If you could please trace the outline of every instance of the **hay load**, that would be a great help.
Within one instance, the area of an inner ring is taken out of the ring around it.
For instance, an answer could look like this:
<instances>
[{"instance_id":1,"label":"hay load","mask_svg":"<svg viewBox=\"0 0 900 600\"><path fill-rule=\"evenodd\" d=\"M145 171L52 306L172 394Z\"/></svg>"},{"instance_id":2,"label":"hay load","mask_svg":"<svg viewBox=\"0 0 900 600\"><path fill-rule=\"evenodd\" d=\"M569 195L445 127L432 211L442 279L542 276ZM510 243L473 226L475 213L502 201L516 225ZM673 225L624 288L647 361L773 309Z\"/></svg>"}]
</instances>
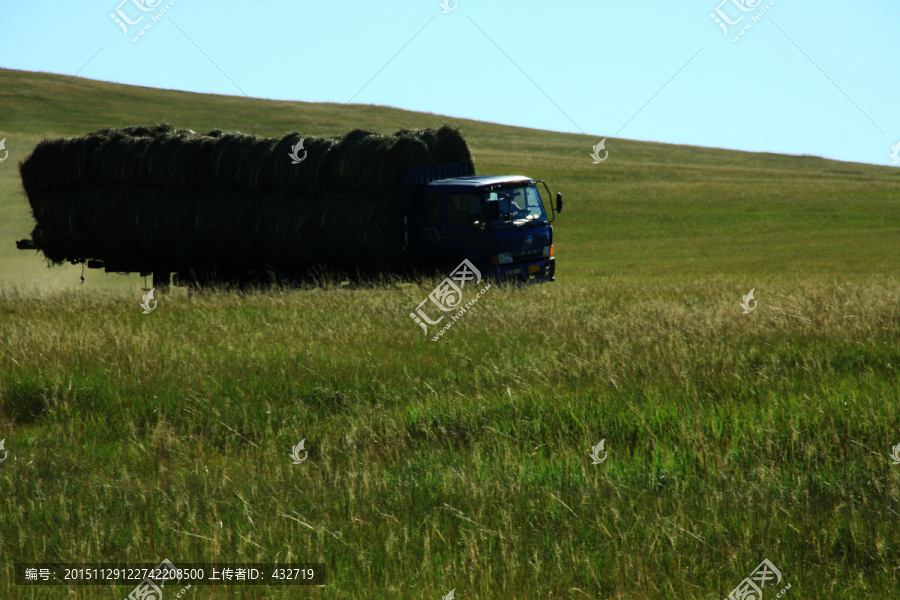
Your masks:
<instances>
[{"instance_id":1,"label":"hay load","mask_svg":"<svg viewBox=\"0 0 900 600\"><path fill-rule=\"evenodd\" d=\"M463 161L467 163L469 174L476 174L473 161L466 142L458 130L445 125L439 129L428 128L420 130L402 129L393 135L398 136L410 136L420 140L426 145L436 164Z\"/></svg>"},{"instance_id":2,"label":"hay load","mask_svg":"<svg viewBox=\"0 0 900 600\"><path fill-rule=\"evenodd\" d=\"M310 256L320 256L332 263L354 264L367 261L384 263L398 260L403 227L399 204L384 197L362 194L337 194L316 198L285 193L257 194L220 190L200 192L182 191L161 193L150 188L126 185L98 185L79 192L58 192L55 209L35 227L31 237L48 260L56 264L88 258L103 259L112 271L183 271L189 269L224 272L244 269L263 264L276 268L308 262Z\"/></svg>"},{"instance_id":3,"label":"hay load","mask_svg":"<svg viewBox=\"0 0 900 600\"><path fill-rule=\"evenodd\" d=\"M466 143L457 130L445 126L438 130L400 130L390 137L356 129L345 136L318 138L295 132L278 139L215 130L203 135L161 124L151 128L142 126L96 131L80 138L43 140L19 169L28 197L53 191L80 191L91 185L119 183L187 190L223 187L255 192L280 191L314 195L342 191L395 194L399 191L400 175L404 170L449 162L466 161L472 175L475 171ZM294 164L289 151L302 140L302 161Z\"/></svg>"},{"instance_id":4,"label":"hay load","mask_svg":"<svg viewBox=\"0 0 900 600\"><path fill-rule=\"evenodd\" d=\"M314 255L336 262L360 263L359 257L382 261L397 259L402 235L401 179L403 171L448 162L466 162L472 175L475 168L465 141L456 129L401 130L389 136L356 129L343 136L320 138L293 132L279 139L214 130L204 134L162 124L98 130L83 137L41 141L19 169L36 223L31 240L51 263L80 262L89 259L105 261L108 270L129 271L242 268L250 264L296 264Z\"/></svg>"}]
</instances>

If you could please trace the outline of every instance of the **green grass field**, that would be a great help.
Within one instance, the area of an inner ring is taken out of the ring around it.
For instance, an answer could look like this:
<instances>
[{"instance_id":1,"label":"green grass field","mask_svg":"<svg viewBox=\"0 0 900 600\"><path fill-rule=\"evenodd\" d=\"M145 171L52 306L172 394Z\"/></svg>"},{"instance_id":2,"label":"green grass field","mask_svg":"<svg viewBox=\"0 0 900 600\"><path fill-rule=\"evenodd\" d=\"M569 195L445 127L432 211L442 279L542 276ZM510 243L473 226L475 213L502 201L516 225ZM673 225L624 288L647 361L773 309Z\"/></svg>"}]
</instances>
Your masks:
<instances>
[{"instance_id":1,"label":"green grass field","mask_svg":"<svg viewBox=\"0 0 900 600\"><path fill-rule=\"evenodd\" d=\"M133 587L33 587L14 584L15 562L320 562L328 565L328 587L194 586L181 598L362 598L439 599L454 588L457 600L505 598L724 599L766 557L784 575L779 587L766 586L763 598L807 599L896 598L900 585L900 469L888 455L900 439L900 170L820 159L607 139L608 161L591 165L592 138L448 118L375 106L308 104L175 92L0 69L0 130L11 156L0 167L0 434L10 455L0 466L0 598L124 598ZM46 267L39 255L14 248L34 227L16 167L42 137L81 135L97 128L164 121L199 131L219 128L272 136L295 130L327 136L359 127L381 132L451 123L463 129L480 173L529 175L564 193L565 209L556 222L557 283L522 289L495 286L436 343L408 317L433 286L391 283L350 288L328 282L305 289L165 295L149 316L139 309L143 279L91 271ZM304 438L309 459L294 466L288 454ZM753 287L759 308L744 315L738 303ZM588 452L603 438L608 456L594 465Z\"/></svg>"}]
</instances>

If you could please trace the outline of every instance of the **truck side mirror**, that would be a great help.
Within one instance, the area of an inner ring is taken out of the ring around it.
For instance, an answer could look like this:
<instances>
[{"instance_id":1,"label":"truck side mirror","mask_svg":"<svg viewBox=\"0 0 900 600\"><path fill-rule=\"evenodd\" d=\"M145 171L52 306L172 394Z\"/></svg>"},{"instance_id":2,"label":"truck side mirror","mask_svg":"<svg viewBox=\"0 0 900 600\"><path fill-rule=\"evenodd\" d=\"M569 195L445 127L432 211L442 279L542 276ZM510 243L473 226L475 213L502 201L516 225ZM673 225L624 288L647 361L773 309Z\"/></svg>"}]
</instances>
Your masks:
<instances>
[{"instance_id":1,"label":"truck side mirror","mask_svg":"<svg viewBox=\"0 0 900 600\"><path fill-rule=\"evenodd\" d=\"M563 208L562 196L561 192L557 192L556 205L556 211L557 213L561 213Z\"/></svg>"},{"instance_id":2,"label":"truck side mirror","mask_svg":"<svg viewBox=\"0 0 900 600\"><path fill-rule=\"evenodd\" d=\"M493 222L500 220L500 209L498 200L490 200L487 202L488 206L488 216L490 221Z\"/></svg>"}]
</instances>

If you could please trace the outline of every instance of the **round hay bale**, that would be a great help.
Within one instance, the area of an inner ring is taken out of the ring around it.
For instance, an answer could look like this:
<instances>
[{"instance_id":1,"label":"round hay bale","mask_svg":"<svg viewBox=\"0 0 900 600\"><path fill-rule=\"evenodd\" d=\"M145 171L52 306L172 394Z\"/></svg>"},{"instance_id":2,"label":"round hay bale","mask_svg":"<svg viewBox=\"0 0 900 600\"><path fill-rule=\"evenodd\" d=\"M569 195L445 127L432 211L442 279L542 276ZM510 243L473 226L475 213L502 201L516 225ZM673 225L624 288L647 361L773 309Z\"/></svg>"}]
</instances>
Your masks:
<instances>
[{"instance_id":1,"label":"round hay bale","mask_svg":"<svg viewBox=\"0 0 900 600\"><path fill-rule=\"evenodd\" d=\"M109 140L108 136L99 134L95 132L87 135L81 139L80 147L77 158L77 163L75 167L75 183L77 188L81 189L91 184L96 182L91 179L92 175L93 165L97 158L97 154L103 146Z\"/></svg>"},{"instance_id":2,"label":"round hay bale","mask_svg":"<svg viewBox=\"0 0 900 600\"><path fill-rule=\"evenodd\" d=\"M306 158L298 165L287 163L284 168L297 169L300 177L300 185L292 190L299 193L309 195L318 195L326 193L333 187L330 177L331 173L331 166L335 158L334 150L337 143L336 139L313 138L304 140L304 148L307 152Z\"/></svg>"},{"instance_id":3,"label":"round hay bale","mask_svg":"<svg viewBox=\"0 0 900 600\"><path fill-rule=\"evenodd\" d=\"M261 191L272 192L278 190L290 190L289 184L280 180L290 173L286 170L279 170L282 162L291 163L288 155L292 146L304 136L298 132L292 132L275 141L270 150L260 161L256 176L256 181Z\"/></svg>"},{"instance_id":4,"label":"round hay bale","mask_svg":"<svg viewBox=\"0 0 900 600\"><path fill-rule=\"evenodd\" d=\"M188 185L187 180L187 173L194 168L196 168L199 151L201 147L200 138L187 134L182 134L177 137L179 142L175 148L168 169L168 175L166 185L167 189L187 189Z\"/></svg>"},{"instance_id":5,"label":"round hay bale","mask_svg":"<svg viewBox=\"0 0 900 600\"><path fill-rule=\"evenodd\" d=\"M222 184L227 181L228 174L234 170L245 136L237 132L230 132L220 136L217 151L213 153L210 157L213 163L207 173L210 185Z\"/></svg>"},{"instance_id":6,"label":"round hay bale","mask_svg":"<svg viewBox=\"0 0 900 600\"><path fill-rule=\"evenodd\" d=\"M330 186L330 175L328 167L333 153L334 140L306 136L298 133L293 133L284 137L273 150L275 162L275 179L277 190L293 192L306 195L318 195L326 192ZM303 149L296 152L302 161L295 163L291 157L291 149L303 139Z\"/></svg>"},{"instance_id":7,"label":"round hay bale","mask_svg":"<svg viewBox=\"0 0 900 600\"><path fill-rule=\"evenodd\" d=\"M175 188L184 186L183 177L181 177L181 171L190 160L197 147L190 142L195 139L194 134L186 130L178 130L177 134L169 138L173 140L171 154L168 165L166 169L167 174L165 184L167 188Z\"/></svg>"},{"instance_id":8,"label":"round hay bale","mask_svg":"<svg viewBox=\"0 0 900 600\"><path fill-rule=\"evenodd\" d=\"M259 191L257 177L263 159L276 144L276 140L269 138L263 138L252 136L244 142L239 162L234 174L237 187L248 191Z\"/></svg>"},{"instance_id":9,"label":"round hay bale","mask_svg":"<svg viewBox=\"0 0 900 600\"><path fill-rule=\"evenodd\" d=\"M413 136L419 139L425 143L429 151L433 154L435 145L437 141L437 130L433 128L419 129L411 129L403 128L394 133L395 137Z\"/></svg>"},{"instance_id":10,"label":"round hay bale","mask_svg":"<svg viewBox=\"0 0 900 600\"><path fill-rule=\"evenodd\" d=\"M44 153L41 167L38 176L39 187L48 192L60 190L71 190L74 186L74 169L73 160L77 153L77 143L66 139L52 140Z\"/></svg>"},{"instance_id":11,"label":"round hay bale","mask_svg":"<svg viewBox=\"0 0 900 600\"><path fill-rule=\"evenodd\" d=\"M64 221L61 225L68 233L70 245L66 253L76 257L90 257L95 253L95 249L91 247L97 238L86 231L84 224L91 207L87 204L91 201L90 196L82 193L71 193L67 195L66 209L61 211Z\"/></svg>"},{"instance_id":12,"label":"round hay bale","mask_svg":"<svg viewBox=\"0 0 900 600\"><path fill-rule=\"evenodd\" d=\"M315 192L322 193L329 189L331 185L329 180L331 164L335 159L336 155L334 149L338 142L338 138L334 137L326 139L318 140L315 145L313 158L308 168L310 175L316 186Z\"/></svg>"},{"instance_id":13,"label":"round hay bale","mask_svg":"<svg viewBox=\"0 0 900 600\"><path fill-rule=\"evenodd\" d=\"M44 256L49 263L54 266L58 266L62 264L68 259L65 251L66 245L66 241L63 237L63 232L56 231L49 225L38 223L35 227L31 234L32 238L41 250Z\"/></svg>"},{"instance_id":14,"label":"round hay bale","mask_svg":"<svg viewBox=\"0 0 900 600\"><path fill-rule=\"evenodd\" d=\"M33 208L39 194L47 193L52 189L51 180L44 175L53 165L59 163L60 148L58 142L44 139L38 143L27 158L19 163L19 171L25 192Z\"/></svg>"},{"instance_id":15,"label":"round hay bale","mask_svg":"<svg viewBox=\"0 0 900 600\"><path fill-rule=\"evenodd\" d=\"M160 136L156 136L150 138L147 148L142 156L140 171L140 181L141 185L151 185L155 174L160 170L160 164L163 162L159 155L162 147L166 142L166 138Z\"/></svg>"},{"instance_id":16,"label":"round hay bale","mask_svg":"<svg viewBox=\"0 0 900 600\"><path fill-rule=\"evenodd\" d=\"M469 171L469 175L475 175L475 170L474 163L465 140L458 129L444 125L437 131L435 144L432 152L435 162L439 164L462 161L466 163Z\"/></svg>"},{"instance_id":17,"label":"round hay bale","mask_svg":"<svg viewBox=\"0 0 900 600\"><path fill-rule=\"evenodd\" d=\"M298 132L293 132L282 137L275 146L263 166L268 180L268 185L273 190L290 190L295 189L298 179L298 170L289 168L292 162L288 155L295 144L306 136Z\"/></svg>"},{"instance_id":18,"label":"round hay bale","mask_svg":"<svg viewBox=\"0 0 900 600\"><path fill-rule=\"evenodd\" d=\"M65 190L70 191L76 189L76 179L78 160L81 143L81 138L60 139L56 163L53 165L45 165L51 170L43 177L49 177L52 181L52 188L58 190Z\"/></svg>"},{"instance_id":19,"label":"round hay bale","mask_svg":"<svg viewBox=\"0 0 900 600\"><path fill-rule=\"evenodd\" d=\"M159 136L154 139L147 151L145 158L150 158L142 163L142 184L164 187L168 185L169 174L173 159L178 152L182 145L182 139L176 136L167 137Z\"/></svg>"},{"instance_id":20,"label":"round hay bale","mask_svg":"<svg viewBox=\"0 0 900 600\"><path fill-rule=\"evenodd\" d=\"M404 135L396 138L386 156L381 170L382 176L382 191L389 194L396 194L400 192L402 171L434 165L435 162L425 143L420 139L412 135Z\"/></svg>"},{"instance_id":21,"label":"round hay bale","mask_svg":"<svg viewBox=\"0 0 900 600\"><path fill-rule=\"evenodd\" d=\"M140 184L142 180L142 170L144 157L153 140L151 137L133 137L127 146L124 161L124 177L123 181L132 184Z\"/></svg>"},{"instance_id":22,"label":"round hay bale","mask_svg":"<svg viewBox=\"0 0 900 600\"><path fill-rule=\"evenodd\" d=\"M188 137L182 137L181 142L177 147L168 166L168 173L167 177L166 188L170 190L188 188L188 174L191 170L200 149L200 138Z\"/></svg>"},{"instance_id":23,"label":"round hay bale","mask_svg":"<svg viewBox=\"0 0 900 600\"><path fill-rule=\"evenodd\" d=\"M210 174L212 178L212 185L233 187L236 183L235 174L240 162L240 156L244 152L247 136L239 133L235 135L230 135L226 134L222 139L228 141L221 149L216 163L215 172Z\"/></svg>"},{"instance_id":24,"label":"round hay bale","mask_svg":"<svg viewBox=\"0 0 900 600\"><path fill-rule=\"evenodd\" d=\"M121 133L124 135L132 137L149 137L153 134L153 130L149 127L142 125L132 126L122 128Z\"/></svg>"},{"instance_id":25,"label":"round hay bale","mask_svg":"<svg viewBox=\"0 0 900 600\"><path fill-rule=\"evenodd\" d=\"M110 135L106 134L99 136L92 152L87 155L82 155L82 161L81 172L84 173L82 187L100 183L103 176L104 160L107 150L107 146L120 136L114 130L110 130Z\"/></svg>"},{"instance_id":26,"label":"round hay bale","mask_svg":"<svg viewBox=\"0 0 900 600\"><path fill-rule=\"evenodd\" d=\"M154 126L151 130L151 137L166 137L175 133L175 129L173 125L164 122L160 122Z\"/></svg>"},{"instance_id":27,"label":"round hay bale","mask_svg":"<svg viewBox=\"0 0 900 600\"><path fill-rule=\"evenodd\" d=\"M50 218L52 203L48 198L49 194L41 194L34 197L29 197L29 201L32 211L32 215L36 223L46 222Z\"/></svg>"},{"instance_id":28,"label":"round hay bale","mask_svg":"<svg viewBox=\"0 0 900 600\"><path fill-rule=\"evenodd\" d=\"M99 182L106 183L124 183L124 176L125 158L127 151L134 143L134 138L119 134L109 139L107 143L103 145L101 151L102 155L100 169L100 177Z\"/></svg>"},{"instance_id":29,"label":"round hay bale","mask_svg":"<svg viewBox=\"0 0 900 600\"><path fill-rule=\"evenodd\" d=\"M359 154L353 151L354 147L359 143L365 140L374 134L367 131L357 129L340 138L330 151L332 155L330 158L328 181L334 189L340 189L347 186L343 185L346 174L351 170L348 161L348 157L354 157Z\"/></svg>"},{"instance_id":30,"label":"round hay bale","mask_svg":"<svg viewBox=\"0 0 900 600\"><path fill-rule=\"evenodd\" d=\"M184 165L181 176L185 188L192 190L199 190L209 187L209 183L208 170L212 155L216 152L218 140L216 137L202 136L190 142L195 147L188 163Z\"/></svg>"},{"instance_id":31,"label":"round hay bale","mask_svg":"<svg viewBox=\"0 0 900 600\"><path fill-rule=\"evenodd\" d=\"M59 140L59 145L56 164L47 166L52 170L44 176L50 178L53 190L72 190L75 186L75 178L79 145L79 138L71 138Z\"/></svg>"},{"instance_id":32,"label":"round hay bale","mask_svg":"<svg viewBox=\"0 0 900 600\"><path fill-rule=\"evenodd\" d=\"M233 138L233 134L226 133L220 136L208 136L210 140L207 144L209 145L207 153L205 155L206 161L200 172L199 178L202 178L204 187L209 187L215 183L215 174L222 152L225 147Z\"/></svg>"},{"instance_id":33,"label":"round hay bale","mask_svg":"<svg viewBox=\"0 0 900 600\"><path fill-rule=\"evenodd\" d=\"M372 136L366 140L367 150L361 156L361 163L353 170L359 176L350 180L354 182L353 189L363 192L371 192L376 193L384 190L384 167L390 150L396 142L396 138L389 136Z\"/></svg>"},{"instance_id":34,"label":"round hay bale","mask_svg":"<svg viewBox=\"0 0 900 600\"><path fill-rule=\"evenodd\" d=\"M335 188L353 191L372 191L381 189L381 166L395 138L374 134L370 134L360 138L340 149L342 142L338 144L340 159L336 156L331 171L334 178L332 182Z\"/></svg>"}]
</instances>

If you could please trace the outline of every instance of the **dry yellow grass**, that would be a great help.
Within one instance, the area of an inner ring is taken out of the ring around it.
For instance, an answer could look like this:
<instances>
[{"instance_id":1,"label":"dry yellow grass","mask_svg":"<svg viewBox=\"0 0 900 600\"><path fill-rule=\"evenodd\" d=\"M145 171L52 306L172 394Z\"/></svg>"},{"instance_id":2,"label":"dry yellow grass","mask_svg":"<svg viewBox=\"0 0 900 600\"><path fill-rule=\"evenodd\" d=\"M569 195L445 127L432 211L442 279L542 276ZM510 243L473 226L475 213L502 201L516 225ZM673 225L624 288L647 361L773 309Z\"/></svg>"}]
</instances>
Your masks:
<instances>
[{"instance_id":1,"label":"dry yellow grass","mask_svg":"<svg viewBox=\"0 0 900 600\"><path fill-rule=\"evenodd\" d=\"M0 165L0 427L10 458L0 465L0 539L4 554L0 594L3 598L121 598L132 588L16 586L10 569L16 561L323 561L329 568L329 589L191 588L188 598L439 598L455 587L458 598L723 598L766 557L783 572L790 598L894 598L899 587L900 470L887 455L900 440L898 279L900 171L819 159L608 139L609 161L589 164L590 138L372 107L272 102L231 97L198 95L0 69L0 115L23 130L6 141L12 159ZM296 129L327 136L359 127L388 133L400 127L459 126L469 141L480 173L527 174L563 191L567 208L554 225L559 281L541 288L493 288L436 343L407 316L432 288L409 285L356 289L327 286L316 289L163 297L154 313L142 315L140 280L88 271L82 288L79 268L48 272L39 258L13 247L33 226L14 168L38 139L142 122L149 116L198 131L221 128L272 136ZM309 459L292 466L290 449L305 437ZM737 303L755 287L758 309L744 316ZM604 438L609 459L595 466L587 453ZM64 88L66 103L44 102Z\"/></svg>"}]
</instances>

